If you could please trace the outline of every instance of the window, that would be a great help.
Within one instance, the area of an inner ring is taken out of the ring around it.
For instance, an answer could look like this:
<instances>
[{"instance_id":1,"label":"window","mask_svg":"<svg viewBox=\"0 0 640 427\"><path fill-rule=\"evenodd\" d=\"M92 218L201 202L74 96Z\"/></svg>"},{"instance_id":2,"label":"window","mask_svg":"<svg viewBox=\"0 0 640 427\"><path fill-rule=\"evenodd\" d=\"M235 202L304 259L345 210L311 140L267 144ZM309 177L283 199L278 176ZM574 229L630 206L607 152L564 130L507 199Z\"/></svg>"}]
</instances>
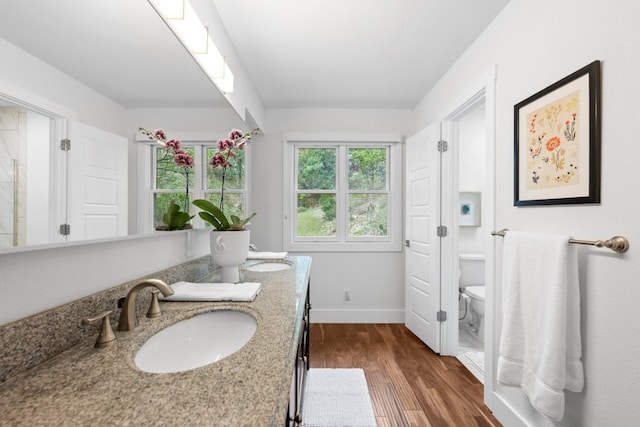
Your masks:
<instances>
[{"instance_id":1,"label":"window","mask_svg":"<svg viewBox=\"0 0 640 427\"><path fill-rule=\"evenodd\" d=\"M155 162L153 196L153 221L154 227L161 225L163 216L169 207L174 202L179 205L182 211L190 211L190 203L193 199L195 168L182 167L174 163L173 154L170 150L157 145L151 146ZM195 148L185 146L184 149L196 161Z\"/></svg>"},{"instance_id":2,"label":"window","mask_svg":"<svg viewBox=\"0 0 640 427\"><path fill-rule=\"evenodd\" d=\"M162 217L172 202L177 203L183 211L187 210L196 215L191 222L195 227L200 228L211 225L201 220L197 215L198 209L190 203L194 200L201 198L208 199L219 207L222 187L222 168L211 168L208 162L216 150L215 142L182 141L182 148L195 159L192 169L177 165L166 149L155 144L145 141L143 145L144 171L148 179L143 179L141 187L145 196L140 199L141 207L139 215L140 229L150 232L162 223ZM246 216L248 194L247 183L247 171L250 147L248 145L233 161L234 166L227 169L224 179L224 213L240 216Z\"/></svg>"},{"instance_id":3,"label":"window","mask_svg":"<svg viewBox=\"0 0 640 427\"><path fill-rule=\"evenodd\" d=\"M396 142L361 141L345 142L292 140L288 138L285 162L289 179L285 179L286 210L285 223L285 244L288 250L311 251L401 251L402 204L401 189L401 146Z\"/></svg>"},{"instance_id":4,"label":"window","mask_svg":"<svg viewBox=\"0 0 640 427\"><path fill-rule=\"evenodd\" d=\"M236 152L237 156L232 160L233 166L227 168L224 178L224 203L223 210L227 216L234 215L240 217L244 217L248 216L245 209L246 189L246 165L245 158L247 149ZM213 168L208 165L205 181L206 182L205 197L217 206L220 206L221 191L223 183L222 168ZM216 151L216 146L209 146L206 148L207 154L207 159L211 159Z\"/></svg>"}]
</instances>

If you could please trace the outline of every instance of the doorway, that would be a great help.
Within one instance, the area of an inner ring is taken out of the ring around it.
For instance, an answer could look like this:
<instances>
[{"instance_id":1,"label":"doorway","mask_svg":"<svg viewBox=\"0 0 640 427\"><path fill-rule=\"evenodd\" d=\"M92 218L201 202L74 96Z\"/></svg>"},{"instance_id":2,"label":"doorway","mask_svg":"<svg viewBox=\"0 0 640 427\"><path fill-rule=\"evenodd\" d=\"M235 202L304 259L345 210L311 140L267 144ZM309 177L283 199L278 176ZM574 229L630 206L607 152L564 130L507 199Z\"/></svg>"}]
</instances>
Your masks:
<instances>
[{"instance_id":1,"label":"doorway","mask_svg":"<svg viewBox=\"0 0 640 427\"><path fill-rule=\"evenodd\" d=\"M407 164L406 198L405 205L407 218L405 222L407 251L405 273L405 317L415 313L417 318L423 317L424 323L432 324L436 334L435 342L431 343L416 334L435 352L443 356L457 356L459 344L459 330L458 315L460 306L459 275L461 205L460 168L459 159L460 121L463 121L462 132L466 132L464 121L465 116L475 114L484 116L484 152L476 154L475 162L484 158L484 181L480 195L479 210L480 226L475 227L475 234L484 240L484 249L476 249L480 254L484 253L484 280L485 290L484 313L484 401L490 409L493 405L494 375L494 324L495 290L493 285L495 274L495 245L490 233L495 227L494 209L495 199L495 87L496 71L495 66L451 102L437 121L407 140L406 160L415 158L409 155L410 142L420 142L433 126L439 128L438 148L439 154L432 177L437 184L433 190L424 194L432 194L430 198L417 198L415 207L433 202L437 204L434 215L428 215L434 220L424 221L422 241L434 243L432 251L422 261L414 256L413 222L411 217L413 202L411 197L416 186L410 179L409 168ZM412 285L411 279L416 277L433 278L431 298L421 300L411 293L411 286L424 293L428 291ZM422 316L418 308L422 308L427 313L433 313L434 320ZM421 276L415 274L421 268L430 274ZM471 113L482 106L485 113ZM405 323L412 330L408 318ZM428 264L426 260L434 260Z\"/></svg>"},{"instance_id":2,"label":"doorway","mask_svg":"<svg viewBox=\"0 0 640 427\"><path fill-rule=\"evenodd\" d=\"M490 232L483 223L483 200L487 194L486 177L486 126L485 99L483 97L463 111L461 116L457 117L454 124L457 128L457 140L453 142L457 148L457 183L457 206L458 230L457 238L458 266L458 280L452 285L458 289L459 308L458 313L458 348L456 356L462 363L480 382L484 383L485 340L484 301L486 292L485 281L485 266L486 242L490 237Z\"/></svg>"},{"instance_id":3,"label":"doorway","mask_svg":"<svg viewBox=\"0 0 640 427\"><path fill-rule=\"evenodd\" d=\"M442 175L443 179L442 190L443 220L451 225L451 239L442 247L442 305L445 310L458 314L460 306L459 277L461 252L469 259L483 258L483 271L477 273L472 280L477 281L477 275L484 278L484 306L483 331L484 357L477 360L483 368L484 388L484 401L490 409L493 405L493 399L496 345L494 337L495 325L495 244L490 232L495 229L495 97L496 68L492 68L457 97L445 111L442 121L442 135L444 140L451 141L451 154L445 158ZM480 188L479 226L470 227L461 219L460 204L466 184L470 190ZM443 354L457 357L459 350L459 316L451 316L454 321L446 323L443 334L445 344ZM482 173L485 179L481 187L471 187L470 180ZM484 145L479 144L480 136L471 137L466 134L484 134ZM483 164L484 172L477 169ZM475 157L467 157L471 152ZM474 162L474 166L469 166L469 162Z\"/></svg>"}]
</instances>

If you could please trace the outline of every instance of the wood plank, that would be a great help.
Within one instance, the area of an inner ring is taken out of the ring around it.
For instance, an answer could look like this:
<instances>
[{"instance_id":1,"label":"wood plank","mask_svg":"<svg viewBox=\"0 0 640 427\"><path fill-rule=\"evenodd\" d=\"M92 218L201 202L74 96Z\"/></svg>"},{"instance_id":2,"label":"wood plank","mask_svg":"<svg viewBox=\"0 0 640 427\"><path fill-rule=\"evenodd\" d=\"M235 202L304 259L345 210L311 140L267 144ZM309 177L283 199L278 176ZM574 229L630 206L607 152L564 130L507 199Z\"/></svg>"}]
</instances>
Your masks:
<instances>
[{"instance_id":1,"label":"wood plank","mask_svg":"<svg viewBox=\"0 0 640 427\"><path fill-rule=\"evenodd\" d=\"M483 386L456 358L439 356L428 348L402 324L311 324L310 357L310 367L341 368L362 368L365 372L375 414L379 427L391 426L396 427L427 427L452 426L497 427L501 426L483 402Z\"/></svg>"}]
</instances>

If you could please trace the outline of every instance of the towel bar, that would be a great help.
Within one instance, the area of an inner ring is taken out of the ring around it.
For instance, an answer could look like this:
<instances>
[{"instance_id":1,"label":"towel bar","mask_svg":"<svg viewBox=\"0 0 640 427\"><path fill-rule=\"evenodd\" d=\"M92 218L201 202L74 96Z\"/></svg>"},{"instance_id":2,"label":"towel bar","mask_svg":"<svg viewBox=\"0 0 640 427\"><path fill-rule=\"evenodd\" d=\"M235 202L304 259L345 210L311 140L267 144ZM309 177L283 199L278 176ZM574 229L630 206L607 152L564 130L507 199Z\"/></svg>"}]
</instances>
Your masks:
<instances>
[{"instance_id":1,"label":"towel bar","mask_svg":"<svg viewBox=\"0 0 640 427\"><path fill-rule=\"evenodd\" d=\"M586 245L590 245L598 247L604 247L612 250L618 253L622 253L626 252L629 248L630 244L627 238L620 236L615 236L607 240L600 240L592 241L586 240L570 239L569 243L579 244ZM504 237L509 229L503 229L498 231L492 231L490 235Z\"/></svg>"}]
</instances>

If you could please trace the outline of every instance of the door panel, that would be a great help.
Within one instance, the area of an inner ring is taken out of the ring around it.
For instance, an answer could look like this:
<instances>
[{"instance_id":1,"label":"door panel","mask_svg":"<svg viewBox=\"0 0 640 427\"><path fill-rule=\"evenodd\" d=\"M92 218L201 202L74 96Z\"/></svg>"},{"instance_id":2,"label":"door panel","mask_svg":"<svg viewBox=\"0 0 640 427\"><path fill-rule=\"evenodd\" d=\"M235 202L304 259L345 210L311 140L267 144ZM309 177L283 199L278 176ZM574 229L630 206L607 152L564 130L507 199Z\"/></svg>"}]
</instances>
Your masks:
<instances>
[{"instance_id":1,"label":"door panel","mask_svg":"<svg viewBox=\"0 0 640 427\"><path fill-rule=\"evenodd\" d=\"M77 122L69 122L68 136L71 141L71 148L68 153L68 213L67 217L71 232L68 241L109 238L127 235L128 230L127 217L127 139Z\"/></svg>"},{"instance_id":2,"label":"door panel","mask_svg":"<svg viewBox=\"0 0 640 427\"><path fill-rule=\"evenodd\" d=\"M407 233L406 238L409 242L405 256L405 293L406 297L405 312L405 323L409 329L435 352L440 352L440 325L436 318L440 307L440 239L437 235L437 226L439 222L439 197L440 154L437 150L437 143L439 139L440 129L438 124L433 124L407 140L406 147L406 215Z\"/></svg>"}]
</instances>

